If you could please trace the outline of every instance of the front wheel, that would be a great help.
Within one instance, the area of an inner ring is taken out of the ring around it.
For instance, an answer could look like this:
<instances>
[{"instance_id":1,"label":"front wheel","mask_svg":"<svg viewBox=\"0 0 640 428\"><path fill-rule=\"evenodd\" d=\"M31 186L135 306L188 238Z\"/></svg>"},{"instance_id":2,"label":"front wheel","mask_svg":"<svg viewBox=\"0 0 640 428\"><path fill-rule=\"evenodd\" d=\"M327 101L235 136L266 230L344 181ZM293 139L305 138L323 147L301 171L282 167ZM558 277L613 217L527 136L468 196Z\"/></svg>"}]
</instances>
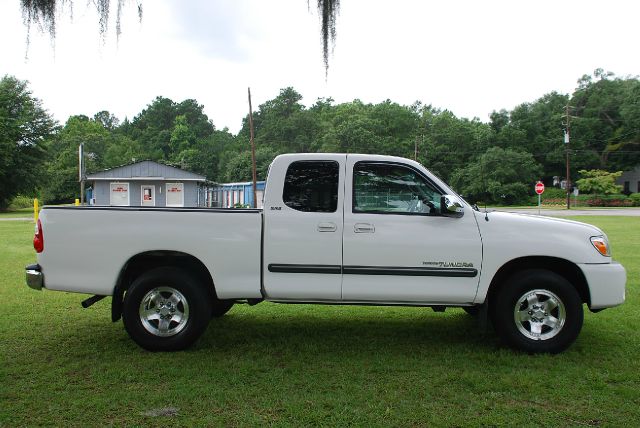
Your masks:
<instances>
[{"instance_id":1,"label":"front wheel","mask_svg":"<svg viewBox=\"0 0 640 428\"><path fill-rule=\"evenodd\" d=\"M126 331L139 346L150 351L174 351L184 349L194 343L205 330L211 317L210 299L206 291L197 279L179 268L169 267L162 267L144 273L133 282L125 295L123 307L123 320Z\"/></svg>"},{"instance_id":2,"label":"front wheel","mask_svg":"<svg viewBox=\"0 0 640 428\"><path fill-rule=\"evenodd\" d=\"M583 321L582 301L575 287L563 277L551 271L532 269L516 273L510 278L496 295L491 312L494 327L503 340L516 349L532 353L558 353L569 347L576 339L582 327Z\"/></svg>"}]
</instances>

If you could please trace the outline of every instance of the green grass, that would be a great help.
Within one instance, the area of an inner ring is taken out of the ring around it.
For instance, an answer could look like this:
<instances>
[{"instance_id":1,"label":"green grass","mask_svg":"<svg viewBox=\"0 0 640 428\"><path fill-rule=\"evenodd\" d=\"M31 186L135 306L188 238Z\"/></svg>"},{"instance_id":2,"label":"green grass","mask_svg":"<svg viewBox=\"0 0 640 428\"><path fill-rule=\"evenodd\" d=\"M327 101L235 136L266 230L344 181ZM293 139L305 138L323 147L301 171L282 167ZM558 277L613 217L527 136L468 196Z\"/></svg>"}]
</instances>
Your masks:
<instances>
[{"instance_id":1,"label":"green grass","mask_svg":"<svg viewBox=\"0 0 640 428\"><path fill-rule=\"evenodd\" d=\"M12 209L5 211L0 211L0 218L20 218L24 217L25 218L30 217L28 218L33 218L33 208L23 208L19 209Z\"/></svg>"},{"instance_id":2,"label":"green grass","mask_svg":"<svg viewBox=\"0 0 640 428\"><path fill-rule=\"evenodd\" d=\"M604 217L582 217L582 221L596 224L609 234L615 257L625 265L629 276L626 305L596 314L586 313L583 331L574 346L558 356L530 356L503 348L493 333L479 334L472 318L456 308L443 314L420 308L396 308L280 305L264 303L254 307L235 306L227 316L213 321L202 339L187 352L156 354L141 350L127 336L121 323L110 323L110 301L106 299L87 310L79 307L84 295L29 290L24 284L24 266L36 260L31 245L33 224L18 222L0 222L0 409L0 426L102 426L106 425L293 426L323 425L388 426L640 426L640 346L639 311L640 218ZM170 416L147 416L159 408Z\"/></svg>"}]
</instances>

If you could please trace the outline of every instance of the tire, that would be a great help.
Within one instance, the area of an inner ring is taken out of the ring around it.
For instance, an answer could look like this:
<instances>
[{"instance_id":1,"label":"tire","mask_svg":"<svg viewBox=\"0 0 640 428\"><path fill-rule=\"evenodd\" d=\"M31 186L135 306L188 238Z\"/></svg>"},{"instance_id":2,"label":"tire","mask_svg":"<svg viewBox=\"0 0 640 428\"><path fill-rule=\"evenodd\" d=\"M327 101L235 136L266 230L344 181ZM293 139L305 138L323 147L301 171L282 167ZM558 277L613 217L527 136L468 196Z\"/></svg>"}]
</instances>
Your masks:
<instances>
[{"instance_id":1,"label":"tire","mask_svg":"<svg viewBox=\"0 0 640 428\"><path fill-rule=\"evenodd\" d=\"M534 269L519 272L510 277L498 292L491 307L491 316L494 327L501 338L513 348L530 353L558 353L566 349L574 342L581 330L583 322L583 310L581 298L574 286L563 277L551 271Z\"/></svg>"},{"instance_id":2,"label":"tire","mask_svg":"<svg viewBox=\"0 0 640 428\"><path fill-rule=\"evenodd\" d=\"M137 278L126 292L123 305L123 320L125 328L130 337L141 347L150 351L175 351L187 348L199 338L206 328L211 317L210 295L200 281L179 268L171 267L162 267L148 271Z\"/></svg>"},{"instance_id":3,"label":"tire","mask_svg":"<svg viewBox=\"0 0 640 428\"><path fill-rule=\"evenodd\" d=\"M212 318L218 318L223 316L234 306L234 301L226 300L215 300L211 310L211 314Z\"/></svg>"}]
</instances>

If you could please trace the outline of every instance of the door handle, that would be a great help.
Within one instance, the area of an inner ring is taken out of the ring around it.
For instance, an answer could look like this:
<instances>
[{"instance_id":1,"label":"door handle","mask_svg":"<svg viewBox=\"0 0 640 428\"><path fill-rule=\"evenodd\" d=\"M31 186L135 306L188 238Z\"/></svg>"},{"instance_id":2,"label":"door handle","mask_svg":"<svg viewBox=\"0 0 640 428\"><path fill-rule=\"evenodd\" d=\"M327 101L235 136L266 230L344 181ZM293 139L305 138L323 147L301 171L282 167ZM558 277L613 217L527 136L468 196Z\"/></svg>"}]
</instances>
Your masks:
<instances>
[{"instance_id":1,"label":"door handle","mask_svg":"<svg viewBox=\"0 0 640 428\"><path fill-rule=\"evenodd\" d=\"M337 226L335 223L331 222L323 222L318 224L317 229L320 232L334 232L337 230Z\"/></svg>"},{"instance_id":2,"label":"door handle","mask_svg":"<svg viewBox=\"0 0 640 428\"><path fill-rule=\"evenodd\" d=\"M356 223L354 226L354 232L357 233L375 233L375 228L373 224L365 223Z\"/></svg>"}]
</instances>

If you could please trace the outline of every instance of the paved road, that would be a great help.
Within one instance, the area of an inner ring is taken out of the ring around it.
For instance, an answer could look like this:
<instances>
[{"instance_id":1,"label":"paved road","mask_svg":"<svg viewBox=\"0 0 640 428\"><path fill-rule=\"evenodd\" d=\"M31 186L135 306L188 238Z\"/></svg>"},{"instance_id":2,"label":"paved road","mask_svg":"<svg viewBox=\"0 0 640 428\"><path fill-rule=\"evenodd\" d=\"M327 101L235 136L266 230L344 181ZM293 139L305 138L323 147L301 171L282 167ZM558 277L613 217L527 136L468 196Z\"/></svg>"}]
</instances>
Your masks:
<instances>
[{"instance_id":1,"label":"paved road","mask_svg":"<svg viewBox=\"0 0 640 428\"><path fill-rule=\"evenodd\" d=\"M14 218L10 217L6 217L8 218L0 218L0 221L33 221L33 217L16 217Z\"/></svg>"},{"instance_id":2,"label":"paved road","mask_svg":"<svg viewBox=\"0 0 640 428\"><path fill-rule=\"evenodd\" d=\"M590 209L573 209L569 210L563 209L540 209L540 215L545 216L563 217L564 216L631 216L635 217L640 216L640 208L594 208ZM500 211L518 213L523 213L537 215L539 210L536 208L515 209L503 208L499 208L495 211Z\"/></svg>"}]
</instances>

